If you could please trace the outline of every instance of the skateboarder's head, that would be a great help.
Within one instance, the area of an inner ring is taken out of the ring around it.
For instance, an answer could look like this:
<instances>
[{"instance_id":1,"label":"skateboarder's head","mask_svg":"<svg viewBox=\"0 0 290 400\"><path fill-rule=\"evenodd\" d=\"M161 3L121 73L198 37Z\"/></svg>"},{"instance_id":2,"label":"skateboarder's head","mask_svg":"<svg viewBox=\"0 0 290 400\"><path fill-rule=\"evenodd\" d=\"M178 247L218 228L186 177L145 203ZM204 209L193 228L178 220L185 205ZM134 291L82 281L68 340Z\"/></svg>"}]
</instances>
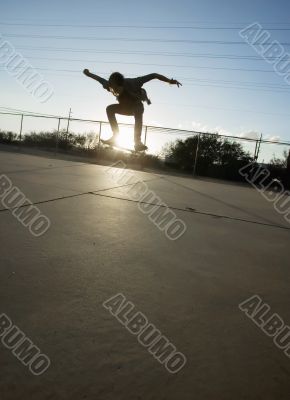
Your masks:
<instances>
[{"instance_id":1,"label":"skateboarder's head","mask_svg":"<svg viewBox=\"0 0 290 400\"><path fill-rule=\"evenodd\" d=\"M123 89L124 81L124 77L121 73L117 72L113 72L109 78L109 86L112 91L117 94L121 94L121 93Z\"/></svg>"}]
</instances>

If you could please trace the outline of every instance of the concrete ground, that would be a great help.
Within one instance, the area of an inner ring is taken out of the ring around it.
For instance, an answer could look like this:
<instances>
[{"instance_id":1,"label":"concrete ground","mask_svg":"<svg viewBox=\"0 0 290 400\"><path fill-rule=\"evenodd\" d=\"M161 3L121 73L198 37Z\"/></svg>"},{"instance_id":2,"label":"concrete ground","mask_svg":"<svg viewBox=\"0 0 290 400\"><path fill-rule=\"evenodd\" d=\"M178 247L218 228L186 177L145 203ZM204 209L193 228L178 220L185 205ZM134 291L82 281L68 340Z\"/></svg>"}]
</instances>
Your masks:
<instances>
[{"instance_id":1,"label":"concrete ground","mask_svg":"<svg viewBox=\"0 0 290 400\"><path fill-rule=\"evenodd\" d=\"M238 309L238 304L255 294L261 297L286 323L290 324L290 307L289 284L290 274L289 251L290 226L258 192L251 188L225 183L134 171L136 177L147 184L176 214L187 226L186 233L176 241L169 240L138 208L138 204L131 199L126 185L117 183L103 166L4 152L0 152L0 175L4 174L51 220L51 227L43 236L35 237L4 206L0 204L0 238L1 254L0 281L0 314L5 313L52 362L45 374L35 376L0 341L0 398L4 400L80 399L97 400L243 400L277 400L290 399L290 360L257 325ZM187 364L177 374L170 374L101 303L120 292L159 329L187 358Z\"/></svg>"}]
</instances>

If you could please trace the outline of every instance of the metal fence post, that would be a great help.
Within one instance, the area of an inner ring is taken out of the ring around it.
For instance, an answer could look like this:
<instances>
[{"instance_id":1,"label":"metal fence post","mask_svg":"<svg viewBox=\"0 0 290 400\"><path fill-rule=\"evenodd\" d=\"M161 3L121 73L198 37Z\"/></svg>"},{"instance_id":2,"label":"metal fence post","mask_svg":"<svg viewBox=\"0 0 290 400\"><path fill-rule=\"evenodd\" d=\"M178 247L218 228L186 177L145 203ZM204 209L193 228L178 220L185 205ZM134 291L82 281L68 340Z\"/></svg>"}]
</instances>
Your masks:
<instances>
[{"instance_id":1,"label":"metal fence post","mask_svg":"<svg viewBox=\"0 0 290 400\"><path fill-rule=\"evenodd\" d=\"M21 114L21 121L20 125L19 140L19 144L21 148L22 142L22 136L23 122L24 116L25 115Z\"/></svg>"},{"instance_id":2,"label":"metal fence post","mask_svg":"<svg viewBox=\"0 0 290 400\"><path fill-rule=\"evenodd\" d=\"M69 112L69 114L67 122L66 137L66 151L68 147L68 140L69 132L69 128L71 116L72 112L70 107Z\"/></svg>"},{"instance_id":3,"label":"metal fence post","mask_svg":"<svg viewBox=\"0 0 290 400\"><path fill-rule=\"evenodd\" d=\"M59 134L60 126L61 118L58 118L58 124L56 136L56 143L55 152L58 152L59 144Z\"/></svg>"},{"instance_id":4,"label":"metal fence post","mask_svg":"<svg viewBox=\"0 0 290 400\"><path fill-rule=\"evenodd\" d=\"M199 147L200 138L200 134L199 132L197 139L197 144L195 154L194 165L193 172L193 176L196 176L197 161L198 157Z\"/></svg>"},{"instance_id":5,"label":"metal fence post","mask_svg":"<svg viewBox=\"0 0 290 400\"><path fill-rule=\"evenodd\" d=\"M100 121L99 131L98 146L99 148L101 140L102 125L102 121Z\"/></svg>"},{"instance_id":6,"label":"metal fence post","mask_svg":"<svg viewBox=\"0 0 290 400\"><path fill-rule=\"evenodd\" d=\"M258 158L260 150L262 139L263 135L261 134L259 141L259 143L257 149L256 160L258 160Z\"/></svg>"},{"instance_id":7,"label":"metal fence post","mask_svg":"<svg viewBox=\"0 0 290 400\"><path fill-rule=\"evenodd\" d=\"M258 144L258 140L256 140L254 154L254 162L256 160L256 156Z\"/></svg>"},{"instance_id":8,"label":"metal fence post","mask_svg":"<svg viewBox=\"0 0 290 400\"><path fill-rule=\"evenodd\" d=\"M147 135L147 130L148 126L146 124L145 129L144 141L144 145L146 145Z\"/></svg>"}]
</instances>

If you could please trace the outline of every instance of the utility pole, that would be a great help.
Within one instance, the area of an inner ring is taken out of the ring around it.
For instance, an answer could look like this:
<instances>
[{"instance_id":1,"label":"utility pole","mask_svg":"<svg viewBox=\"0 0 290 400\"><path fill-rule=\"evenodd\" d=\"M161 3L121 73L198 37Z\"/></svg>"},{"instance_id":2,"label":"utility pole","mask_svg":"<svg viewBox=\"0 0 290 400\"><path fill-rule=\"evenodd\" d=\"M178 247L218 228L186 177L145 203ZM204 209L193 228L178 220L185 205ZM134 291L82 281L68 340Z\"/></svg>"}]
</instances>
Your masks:
<instances>
[{"instance_id":1,"label":"utility pole","mask_svg":"<svg viewBox=\"0 0 290 400\"><path fill-rule=\"evenodd\" d=\"M262 132L260 138L257 148L256 157L256 161L258 161L259 151L260 153L260 148L262 140Z\"/></svg>"},{"instance_id":2,"label":"utility pole","mask_svg":"<svg viewBox=\"0 0 290 400\"><path fill-rule=\"evenodd\" d=\"M24 116L22 113L21 118L20 128L19 137L19 147L21 150L22 142L22 136L23 122Z\"/></svg>"},{"instance_id":3,"label":"utility pole","mask_svg":"<svg viewBox=\"0 0 290 400\"><path fill-rule=\"evenodd\" d=\"M200 138L200 132L197 137L197 142L195 152L194 164L193 169L193 175L195 178L196 174L197 165L198 155L199 150Z\"/></svg>"},{"instance_id":4,"label":"utility pole","mask_svg":"<svg viewBox=\"0 0 290 400\"><path fill-rule=\"evenodd\" d=\"M71 107L69 110L69 114L67 123L66 136L66 146L68 143L68 137L69 127L71 115L72 114Z\"/></svg>"},{"instance_id":5,"label":"utility pole","mask_svg":"<svg viewBox=\"0 0 290 400\"><path fill-rule=\"evenodd\" d=\"M256 161L257 157L257 149L259 140L257 139L255 144L254 157L254 161Z\"/></svg>"},{"instance_id":6,"label":"utility pole","mask_svg":"<svg viewBox=\"0 0 290 400\"><path fill-rule=\"evenodd\" d=\"M72 114L71 107L69 110L69 114L67 123L67 127L66 134L68 134L69 127L71 115Z\"/></svg>"}]
</instances>

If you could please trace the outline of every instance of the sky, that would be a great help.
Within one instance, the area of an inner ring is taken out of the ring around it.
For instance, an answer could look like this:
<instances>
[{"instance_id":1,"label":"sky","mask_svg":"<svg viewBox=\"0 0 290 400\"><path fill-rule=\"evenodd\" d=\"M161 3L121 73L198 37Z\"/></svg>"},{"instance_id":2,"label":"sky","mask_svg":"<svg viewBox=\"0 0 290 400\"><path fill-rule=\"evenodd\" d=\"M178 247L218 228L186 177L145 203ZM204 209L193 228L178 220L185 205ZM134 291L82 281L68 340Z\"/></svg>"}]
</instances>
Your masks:
<instances>
[{"instance_id":1,"label":"sky","mask_svg":"<svg viewBox=\"0 0 290 400\"><path fill-rule=\"evenodd\" d=\"M226 135L258 137L262 134L264 139L290 141L289 85L274 71L273 66L257 54L239 35L240 30L255 22L259 22L271 35L269 42L276 40L284 45L285 51L290 52L289 30L290 26L290 3L286 1L234 0L180 0L176 2L149 0L145 2L127 0L87 1L16 1L12 0L1 4L0 33L54 88L54 94L44 105L32 96L0 64L0 80L1 88L0 111L15 109L55 115L67 115L71 107L73 117L97 120L107 120L105 109L108 104L116 102L111 94L103 90L102 86L81 74L84 68L106 78L114 71L119 71L128 77L139 76L154 72L179 80L184 86L178 88L156 80L145 85L153 105L145 106L144 124L192 130L218 132ZM25 119L26 130L44 128L54 128L56 121L42 122ZM285 146L264 145L262 159L280 155ZM19 120L0 115L0 128L18 126ZM119 117L119 121L131 123L130 117ZM162 140L166 143L170 138L163 135Z\"/></svg>"}]
</instances>

